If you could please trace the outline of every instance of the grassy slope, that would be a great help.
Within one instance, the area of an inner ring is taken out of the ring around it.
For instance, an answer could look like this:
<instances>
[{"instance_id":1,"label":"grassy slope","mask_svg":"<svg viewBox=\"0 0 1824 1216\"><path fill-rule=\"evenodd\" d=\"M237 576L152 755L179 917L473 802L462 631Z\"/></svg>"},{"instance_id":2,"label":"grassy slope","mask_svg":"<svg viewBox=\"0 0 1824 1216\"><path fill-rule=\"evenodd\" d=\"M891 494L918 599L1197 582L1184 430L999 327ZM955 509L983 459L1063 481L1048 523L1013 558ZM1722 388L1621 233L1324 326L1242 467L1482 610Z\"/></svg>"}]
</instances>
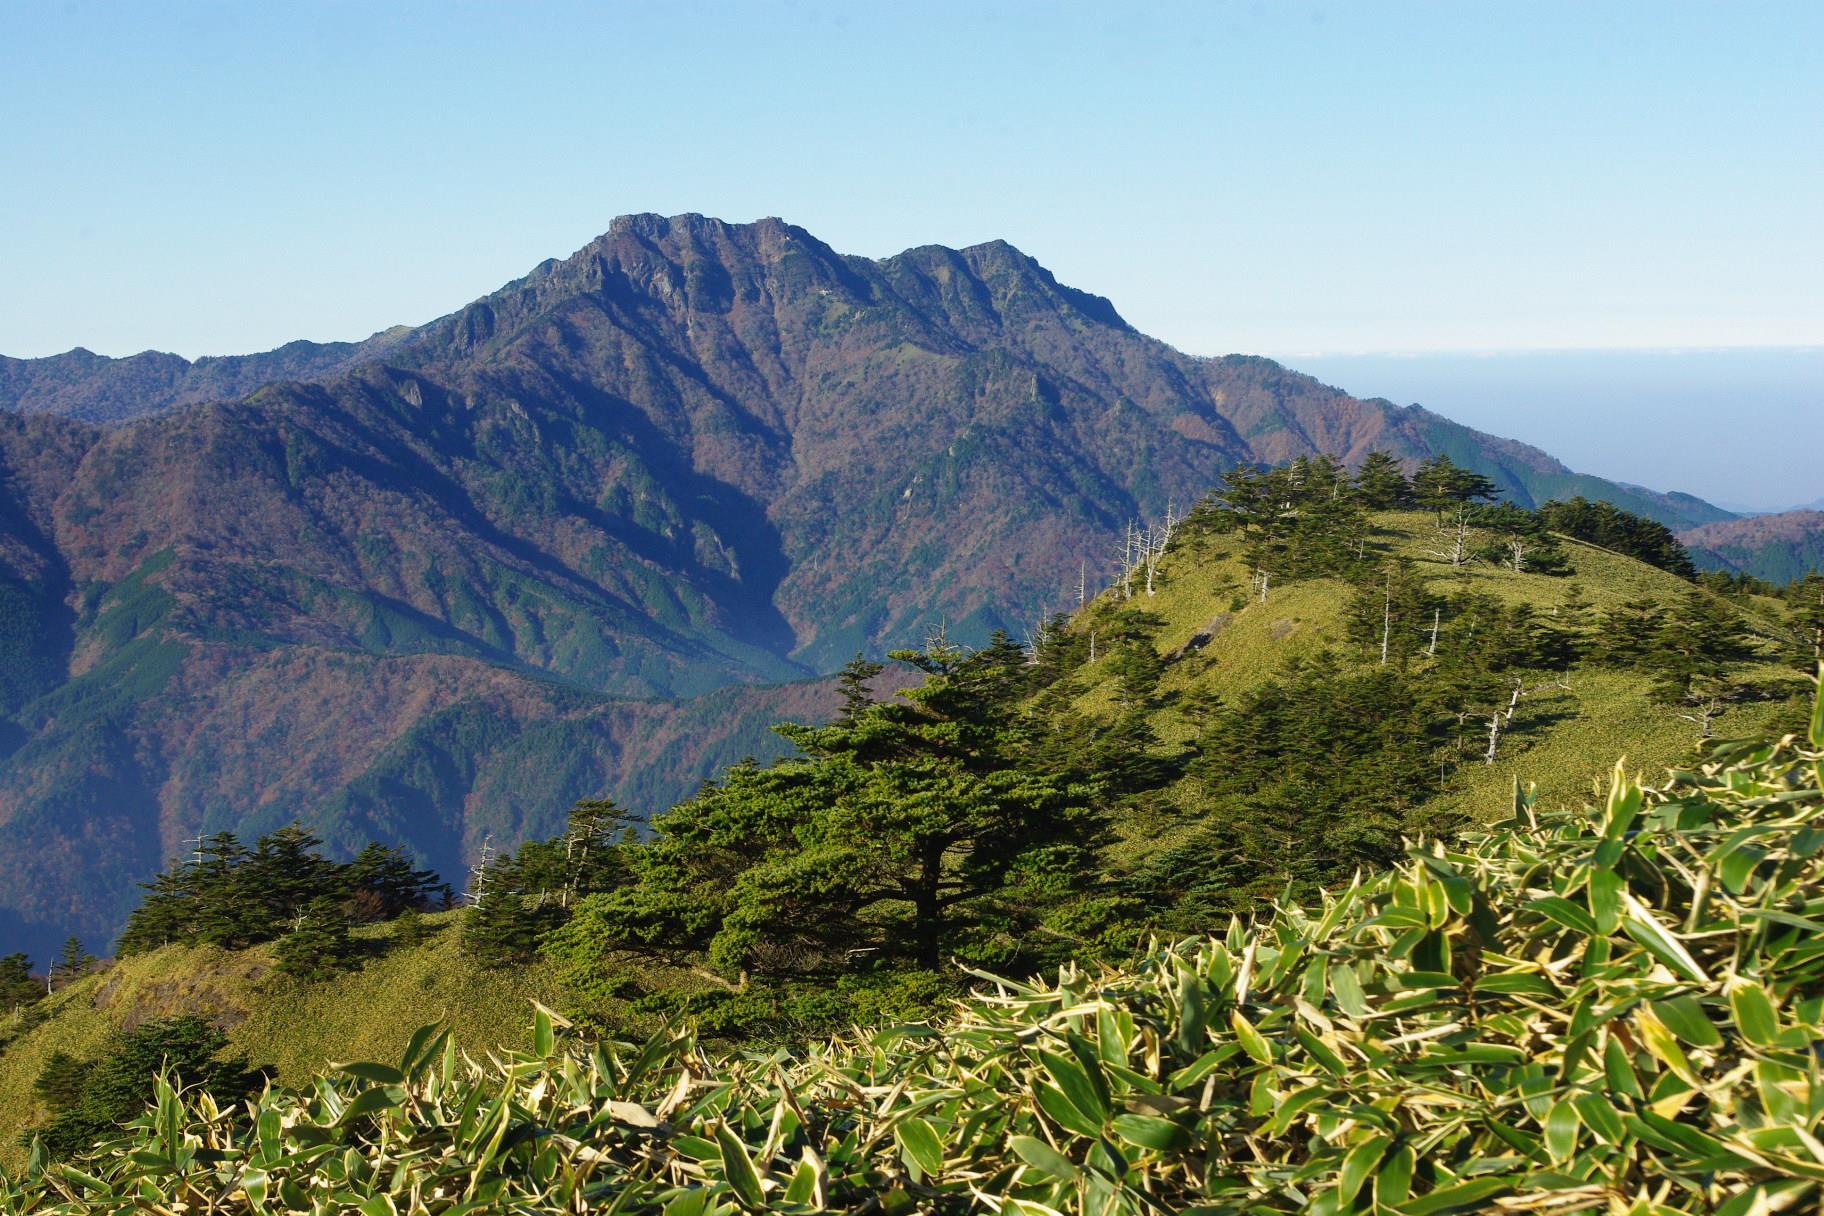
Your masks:
<instances>
[{"instance_id":1,"label":"grassy slope","mask_svg":"<svg viewBox=\"0 0 1824 1216\"><path fill-rule=\"evenodd\" d=\"M1569 690L1547 687L1526 695L1494 765L1466 764L1434 806L1486 821L1508 814L1514 780L1537 784L1541 807L1579 802L1590 795L1592 782L1606 776L1618 755L1651 781L1689 754L1697 729L1648 697L1646 678L1634 673L1591 669L1571 673ZM1228 700L1265 679L1292 658L1330 648L1346 653L1344 614L1351 588L1339 579L1318 579L1271 589L1265 605L1250 599L1238 612L1229 611L1237 593L1247 593L1249 578L1232 537L1203 538L1165 557L1156 596L1135 595L1130 603L1165 618L1156 640L1161 653L1171 657L1202 632L1213 632L1206 645L1171 662L1160 685L1166 694L1207 690ZM1540 615L1551 616L1576 584L1595 614L1631 599L1649 598L1669 605L1693 589L1683 580L1628 557L1578 542L1565 541L1575 572L1568 577L1522 574L1480 563L1459 574L1429 555L1436 527L1429 512L1379 514L1375 542L1386 554L1410 557L1438 594L1469 590L1515 603L1530 603ZM1772 704L1739 705L1717 723L1723 736L1752 733L1777 712ZM1091 684L1075 703L1080 711L1102 716L1112 709L1112 677ZM1193 728L1169 705L1158 713L1155 726L1168 743L1186 740ZM1758 606L1743 609L1752 628L1766 628L1775 619ZM1795 675L1774 666L1745 664L1742 674ZM1181 802L1195 797L1188 784L1177 791ZM1159 840L1154 825L1146 825L1145 840Z\"/></svg>"},{"instance_id":2,"label":"grassy slope","mask_svg":"<svg viewBox=\"0 0 1824 1216\"><path fill-rule=\"evenodd\" d=\"M80 1058L96 1055L109 1035L123 1027L190 1011L221 1017L234 1047L258 1064L275 1066L280 1082L301 1083L327 1059L396 1059L414 1028L431 1021L446 1021L470 1047L523 1042L531 1021L530 999L555 1000L553 981L542 968L519 972L488 972L469 965L458 952L454 912L425 917L431 936L414 948L393 945L391 925L359 931L386 951L358 970L322 983L302 984L271 972L268 947L232 953L211 948L172 947L129 959L49 997L49 1019L0 1052L0 1165L17 1166L24 1156L15 1143L20 1130L43 1117L31 1087L45 1059L58 1049Z\"/></svg>"},{"instance_id":3,"label":"grassy slope","mask_svg":"<svg viewBox=\"0 0 1824 1216\"><path fill-rule=\"evenodd\" d=\"M52 1051L91 1056L119 1026L187 1011L223 1012L235 1046L259 1063L276 1065L281 1081L300 1081L325 1059L394 1058L415 1027L442 1018L468 1046L521 1043L530 1020L529 997L555 1003L554 980L542 969L519 974L478 971L460 958L450 913L426 919L440 931L419 947L393 949L356 972L322 984L303 985L269 974L269 952L171 948L131 960L55 995L50 1019L0 1054L0 1161L17 1162L16 1132L39 1117L30 1084ZM1688 753L1696 730L1647 698L1643 679L1624 672L1575 672L1570 691L1552 690L1528 696L1496 766L1471 765L1438 802L1486 821L1507 813L1514 778L1538 783L1541 806L1581 801L1620 753L1649 778ZM1316 580L1275 589L1266 604L1251 603L1229 616L1231 598L1247 584L1231 540L1219 538L1180 548L1166 558L1159 594L1134 601L1166 619L1157 642L1170 655L1219 617L1228 618L1206 646L1170 664L1162 685L1167 692L1205 689L1229 697L1260 681L1293 656L1342 645L1342 617L1349 591L1339 580ZM1466 577L1468 587L1551 611L1575 581L1596 610L1643 595L1670 603L1691 586L1634 560L1584 545L1571 545L1577 573L1571 578L1522 575L1478 565ZM1458 580L1444 566L1425 559L1432 526L1428 514L1379 516L1381 546L1414 558L1442 592ZM1772 713L1770 706L1743 706L1723 721L1723 734L1748 733ZM1154 823L1136 831L1122 852L1140 853L1172 839ZM1183 740L1191 729L1174 708L1161 709L1157 727L1167 740ZM1076 702L1092 714L1110 707L1110 687L1094 683ZM363 931L379 940L391 936L385 926ZM1176 794L1187 803L1196 794L1187 782Z\"/></svg>"}]
</instances>

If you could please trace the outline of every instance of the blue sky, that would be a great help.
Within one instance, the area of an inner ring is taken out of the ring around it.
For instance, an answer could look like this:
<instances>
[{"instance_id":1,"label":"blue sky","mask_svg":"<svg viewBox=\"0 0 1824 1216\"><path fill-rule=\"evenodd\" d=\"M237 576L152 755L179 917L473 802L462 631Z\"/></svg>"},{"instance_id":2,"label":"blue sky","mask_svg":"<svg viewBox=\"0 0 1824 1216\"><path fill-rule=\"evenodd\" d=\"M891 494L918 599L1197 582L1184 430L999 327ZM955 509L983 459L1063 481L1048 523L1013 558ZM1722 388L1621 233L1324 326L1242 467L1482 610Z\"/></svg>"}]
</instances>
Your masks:
<instances>
[{"instance_id":1,"label":"blue sky","mask_svg":"<svg viewBox=\"0 0 1824 1216\"><path fill-rule=\"evenodd\" d=\"M0 267L0 352L28 357L84 345L110 355L157 347L191 355L265 348L295 337L342 338L431 318L587 241L624 211L701 211L737 221L780 214L845 251L882 256L916 244L1011 239L1069 282L1109 296L1134 324L1194 353L1256 352L1285 357L1342 352L1824 345L1824 3L868 4L100 4L19 2L0 6Z\"/></svg>"}]
</instances>

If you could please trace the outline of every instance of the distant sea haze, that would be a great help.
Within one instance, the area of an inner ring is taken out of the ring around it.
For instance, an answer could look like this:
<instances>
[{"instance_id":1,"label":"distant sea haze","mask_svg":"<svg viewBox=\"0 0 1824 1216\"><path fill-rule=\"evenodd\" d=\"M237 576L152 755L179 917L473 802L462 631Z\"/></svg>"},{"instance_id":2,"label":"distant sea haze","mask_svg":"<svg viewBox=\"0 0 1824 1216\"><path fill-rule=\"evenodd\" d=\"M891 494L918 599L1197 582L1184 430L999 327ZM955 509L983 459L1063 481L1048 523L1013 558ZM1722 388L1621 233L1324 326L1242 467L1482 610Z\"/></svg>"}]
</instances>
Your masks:
<instances>
[{"instance_id":1,"label":"distant sea haze","mask_svg":"<svg viewBox=\"0 0 1824 1216\"><path fill-rule=\"evenodd\" d=\"M1454 421L1540 446L1580 471L1660 489L1690 492L1737 512L1769 512L1824 505L1824 346L1711 349L1328 354L1274 353L1274 358L1356 395L1424 405Z\"/></svg>"}]
</instances>

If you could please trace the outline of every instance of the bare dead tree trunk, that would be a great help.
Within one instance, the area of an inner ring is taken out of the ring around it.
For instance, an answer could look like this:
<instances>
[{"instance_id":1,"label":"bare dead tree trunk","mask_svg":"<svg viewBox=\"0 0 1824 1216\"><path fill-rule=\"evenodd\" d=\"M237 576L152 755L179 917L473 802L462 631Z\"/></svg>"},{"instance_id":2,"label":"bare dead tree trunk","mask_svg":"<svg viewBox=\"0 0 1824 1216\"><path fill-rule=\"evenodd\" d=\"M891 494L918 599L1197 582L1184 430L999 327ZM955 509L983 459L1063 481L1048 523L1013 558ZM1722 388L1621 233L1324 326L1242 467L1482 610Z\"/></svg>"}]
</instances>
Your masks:
<instances>
[{"instance_id":1,"label":"bare dead tree trunk","mask_svg":"<svg viewBox=\"0 0 1824 1216\"><path fill-rule=\"evenodd\" d=\"M1435 657L1439 634L1439 628L1441 617L1441 608L1434 608L1434 620L1430 632L1430 638L1427 653L1427 657Z\"/></svg>"},{"instance_id":2,"label":"bare dead tree trunk","mask_svg":"<svg viewBox=\"0 0 1824 1216\"><path fill-rule=\"evenodd\" d=\"M1495 761L1502 721L1501 715L1497 713L1491 716L1488 747L1484 757L1485 764L1492 765Z\"/></svg>"},{"instance_id":3,"label":"bare dead tree trunk","mask_svg":"<svg viewBox=\"0 0 1824 1216\"><path fill-rule=\"evenodd\" d=\"M471 883L469 896L470 906L479 906L485 893L486 876L493 857L491 833L486 836L476 865L470 868Z\"/></svg>"},{"instance_id":4,"label":"bare dead tree trunk","mask_svg":"<svg viewBox=\"0 0 1824 1216\"><path fill-rule=\"evenodd\" d=\"M1470 518L1467 506L1459 506L1454 518L1447 524L1440 524L1439 547L1430 550L1431 555L1448 563L1453 568L1460 568L1468 563L1470 552L1469 545L1473 530L1469 522Z\"/></svg>"}]
</instances>

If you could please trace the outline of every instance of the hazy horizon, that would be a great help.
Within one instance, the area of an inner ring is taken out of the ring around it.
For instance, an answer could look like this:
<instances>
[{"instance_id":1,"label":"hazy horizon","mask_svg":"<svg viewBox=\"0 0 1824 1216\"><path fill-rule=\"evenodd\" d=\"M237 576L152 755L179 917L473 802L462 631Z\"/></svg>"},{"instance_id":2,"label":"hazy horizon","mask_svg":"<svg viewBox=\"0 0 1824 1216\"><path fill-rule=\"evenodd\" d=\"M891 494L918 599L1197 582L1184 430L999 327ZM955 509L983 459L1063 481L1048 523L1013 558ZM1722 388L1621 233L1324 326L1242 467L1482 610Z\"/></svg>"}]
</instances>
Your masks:
<instances>
[{"instance_id":1,"label":"hazy horizon","mask_svg":"<svg viewBox=\"0 0 1824 1216\"><path fill-rule=\"evenodd\" d=\"M1419 404L1463 424L1538 446L1576 470L1659 490L1690 492L1731 510L1777 511L1815 502L1824 495L1824 346L1716 349L1512 351L1275 355L1282 363L1363 397L1384 397L1399 404Z\"/></svg>"}]
</instances>

